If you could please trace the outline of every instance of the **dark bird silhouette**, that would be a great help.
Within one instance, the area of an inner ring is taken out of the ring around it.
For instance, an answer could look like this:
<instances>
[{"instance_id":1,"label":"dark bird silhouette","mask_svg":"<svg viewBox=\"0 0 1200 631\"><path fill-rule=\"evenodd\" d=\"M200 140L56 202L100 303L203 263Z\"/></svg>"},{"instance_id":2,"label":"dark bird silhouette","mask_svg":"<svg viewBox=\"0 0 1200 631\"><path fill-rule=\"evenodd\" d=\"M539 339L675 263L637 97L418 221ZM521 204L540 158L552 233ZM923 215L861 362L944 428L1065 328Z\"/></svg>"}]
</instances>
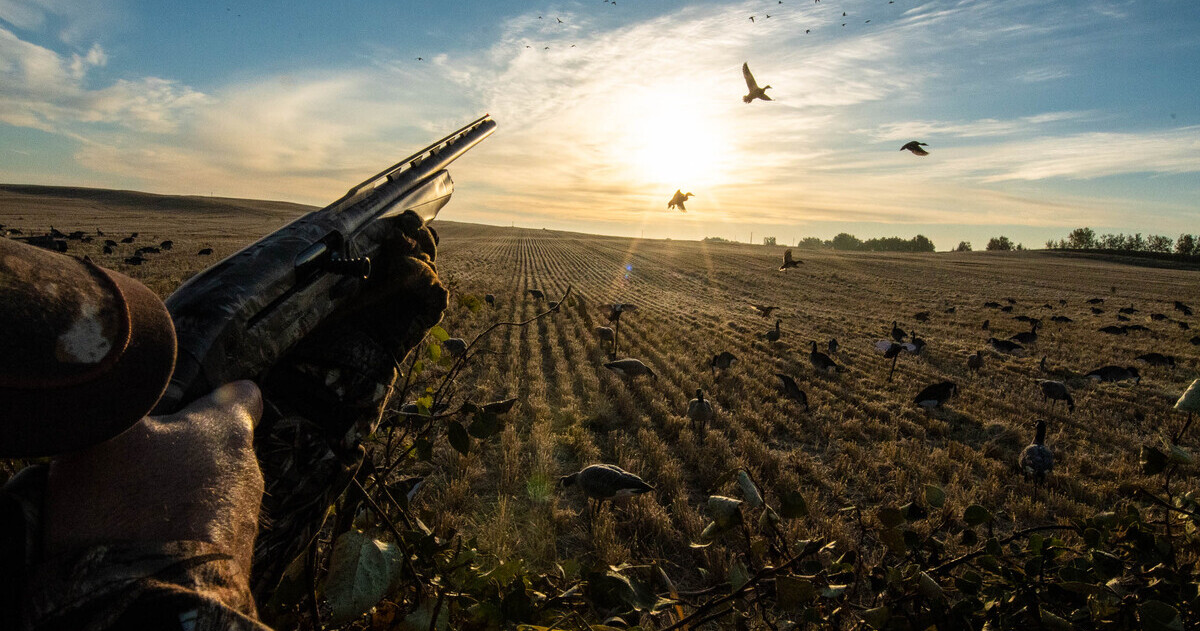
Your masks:
<instances>
[{"instance_id":1,"label":"dark bird silhouette","mask_svg":"<svg viewBox=\"0 0 1200 631\"><path fill-rule=\"evenodd\" d=\"M832 355L836 354L838 350L839 344L837 338L831 338L827 344L827 349L829 354Z\"/></svg>"},{"instance_id":2,"label":"dark bird silhouette","mask_svg":"<svg viewBox=\"0 0 1200 631\"><path fill-rule=\"evenodd\" d=\"M142 264L148 260L141 256L142 255L135 255L127 258L123 261L128 264L137 266Z\"/></svg>"},{"instance_id":3,"label":"dark bird silhouette","mask_svg":"<svg viewBox=\"0 0 1200 631\"><path fill-rule=\"evenodd\" d=\"M530 289L526 292L536 300L543 300L545 297L544 293L540 290L536 289Z\"/></svg>"},{"instance_id":4,"label":"dark bird silhouette","mask_svg":"<svg viewBox=\"0 0 1200 631\"><path fill-rule=\"evenodd\" d=\"M921 322L927 322L929 318L930 314L928 311L923 311L917 313L913 315L914 320Z\"/></svg>"},{"instance_id":5,"label":"dark bird silhouette","mask_svg":"<svg viewBox=\"0 0 1200 631\"><path fill-rule=\"evenodd\" d=\"M104 245L102 250L104 254L112 254L115 252L114 251L113 247L108 245Z\"/></svg>"},{"instance_id":6,"label":"dark bird silhouette","mask_svg":"<svg viewBox=\"0 0 1200 631\"><path fill-rule=\"evenodd\" d=\"M631 358L625 358L605 363L604 366L620 376L632 379L639 376L649 376L657 380L657 376L655 372L639 360Z\"/></svg>"},{"instance_id":7,"label":"dark bird silhouette","mask_svg":"<svg viewBox=\"0 0 1200 631\"><path fill-rule=\"evenodd\" d=\"M1038 338L1037 332L1036 332L1039 325L1035 322L1032 322L1030 331L1016 334L1008 338L1012 341L1026 345L1032 345L1036 343Z\"/></svg>"},{"instance_id":8,"label":"dark bird silhouette","mask_svg":"<svg viewBox=\"0 0 1200 631\"><path fill-rule=\"evenodd\" d=\"M990 320L986 319L985 319L982 324L981 329L985 331L991 330L990 329Z\"/></svg>"},{"instance_id":9,"label":"dark bird silhouette","mask_svg":"<svg viewBox=\"0 0 1200 631\"><path fill-rule=\"evenodd\" d=\"M1181 312L1186 316L1191 316L1193 312L1191 307L1180 301L1176 300L1174 303L1174 309Z\"/></svg>"},{"instance_id":10,"label":"dark bird silhouette","mask_svg":"<svg viewBox=\"0 0 1200 631\"><path fill-rule=\"evenodd\" d=\"M1056 403L1060 401L1065 402L1070 412L1075 411L1075 405L1072 397L1065 383L1059 381L1039 379L1037 382L1042 392L1044 401L1050 400Z\"/></svg>"},{"instance_id":11,"label":"dark bird silhouette","mask_svg":"<svg viewBox=\"0 0 1200 631\"><path fill-rule=\"evenodd\" d=\"M1149 317L1153 321L1165 321L1169 319L1165 314L1159 313L1151 313Z\"/></svg>"},{"instance_id":12,"label":"dark bird silhouette","mask_svg":"<svg viewBox=\"0 0 1200 631\"><path fill-rule=\"evenodd\" d=\"M792 249L787 249L784 254L784 259L783 263L779 269L781 271L798 266L804 262L793 258Z\"/></svg>"},{"instance_id":13,"label":"dark bird silhouette","mask_svg":"<svg viewBox=\"0 0 1200 631\"><path fill-rule=\"evenodd\" d=\"M1130 305L1130 306L1119 309L1119 313L1131 315L1139 312L1139 310Z\"/></svg>"},{"instance_id":14,"label":"dark bird silhouette","mask_svg":"<svg viewBox=\"0 0 1200 631\"><path fill-rule=\"evenodd\" d=\"M1138 356L1135 360L1144 362L1152 366L1175 368L1175 357L1155 352L1151 352Z\"/></svg>"},{"instance_id":15,"label":"dark bird silhouette","mask_svg":"<svg viewBox=\"0 0 1200 631\"><path fill-rule=\"evenodd\" d=\"M490 306L495 306L495 298L494 294L485 294L485 302Z\"/></svg>"},{"instance_id":16,"label":"dark bird silhouette","mask_svg":"<svg viewBox=\"0 0 1200 631\"><path fill-rule=\"evenodd\" d=\"M1032 478L1039 485L1044 483L1046 475L1052 471L1054 462L1053 452L1044 444L1046 431L1046 421L1038 420L1036 424L1035 435L1033 442L1024 448L1019 456L1018 463L1021 470L1026 479Z\"/></svg>"},{"instance_id":17,"label":"dark bird silhouette","mask_svg":"<svg viewBox=\"0 0 1200 631\"><path fill-rule=\"evenodd\" d=\"M924 156L928 155L928 151L927 151L921 147L927 146L927 143L919 142L914 140L907 143L901 147L901 151L907 150L918 156Z\"/></svg>"},{"instance_id":18,"label":"dark bird silhouette","mask_svg":"<svg viewBox=\"0 0 1200 631\"><path fill-rule=\"evenodd\" d=\"M774 310L779 308L775 306L757 305L759 304L750 303L750 306L758 312L761 317L765 318L769 317L770 313Z\"/></svg>"},{"instance_id":19,"label":"dark bird silhouette","mask_svg":"<svg viewBox=\"0 0 1200 631\"><path fill-rule=\"evenodd\" d=\"M726 350L716 355L715 354L710 362L710 367L713 373L714 379L717 377L717 371L719 370L723 371L729 369L733 362L737 360L736 356Z\"/></svg>"},{"instance_id":20,"label":"dark bird silhouette","mask_svg":"<svg viewBox=\"0 0 1200 631\"><path fill-rule=\"evenodd\" d=\"M1193 336L1189 341L1191 345L1196 346L1200 346L1200 336Z\"/></svg>"},{"instance_id":21,"label":"dark bird silhouette","mask_svg":"<svg viewBox=\"0 0 1200 631\"><path fill-rule=\"evenodd\" d=\"M1099 329L1097 331L1112 335L1127 335L1129 331L1129 327L1125 326L1109 325Z\"/></svg>"},{"instance_id":22,"label":"dark bird silhouette","mask_svg":"<svg viewBox=\"0 0 1200 631\"><path fill-rule=\"evenodd\" d=\"M977 372L983 367L983 355L979 350L967 357L967 369L973 372Z\"/></svg>"},{"instance_id":23,"label":"dark bird silhouette","mask_svg":"<svg viewBox=\"0 0 1200 631\"><path fill-rule=\"evenodd\" d=\"M898 327L897 321L893 321L892 326L890 333L892 339L898 342L903 342L906 337L907 337L907 333L902 329Z\"/></svg>"},{"instance_id":24,"label":"dark bird silhouette","mask_svg":"<svg viewBox=\"0 0 1200 631\"><path fill-rule=\"evenodd\" d=\"M1093 315L1100 315L1105 313L1106 312L1102 309L1095 307L1091 307L1090 310Z\"/></svg>"},{"instance_id":25,"label":"dark bird silhouette","mask_svg":"<svg viewBox=\"0 0 1200 631\"><path fill-rule=\"evenodd\" d=\"M615 340L615 334L614 329L604 326L597 326L594 330L597 335L601 340L612 344Z\"/></svg>"},{"instance_id":26,"label":"dark bird silhouette","mask_svg":"<svg viewBox=\"0 0 1200 631\"><path fill-rule=\"evenodd\" d=\"M560 477L560 485L566 488L577 486L582 490L590 502L595 501L595 507L589 506L589 516L598 513L604 502L646 493L655 489L636 475L626 471L615 465L607 464L593 464L578 472Z\"/></svg>"},{"instance_id":27,"label":"dark bird silhouette","mask_svg":"<svg viewBox=\"0 0 1200 631\"><path fill-rule=\"evenodd\" d=\"M1094 297L1086 301L1087 304L1096 305L1105 303L1103 298Z\"/></svg>"},{"instance_id":28,"label":"dark bird silhouette","mask_svg":"<svg viewBox=\"0 0 1200 631\"><path fill-rule=\"evenodd\" d=\"M1176 321L1176 323L1181 330L1190 330L1190 324L1184 321Z\"/></svg>"},{"instance_id":29,"label":"dark bird silhouette","mask_svg":"<svg viewBox=\"0 0 1200 631\"><path fill-rule=\"evenodd\" d=\"M817 350L817 341L811 341L811 350L809 356L809 360L814 369L820 372L839 372L841 369L829 356Z\"/></svg>"},{"instance_id":30,"label":"dark bird silhouette","mask_svg":"<svg viewBox=\"0 0 1200 631\"><path fill-rule=\"evenodd\" d=\"M111 239L107 239L104 241L104 245L110 247L117 247L118 245L119 244L115 241Z\"/></svg>"},{"instance_id":31,"label":"dark bird silhouette","mask_svg":"<svg viewBox=\"0 0 1200 631\"><path fill-rule=\"evenodd\" d=\"M197 252L197 256L207 256L213 254L213 248L202 248Z\"/></svg>"},{"instance_id":32,"label":"dark bird silhouette","mask_svg":"<svg viewBox=\"0 0 1200 631\"><path fill-rule=\"evenodd\" d=\"M899 355L905 350L905 345L887 340L879 340L875 345L877 350L883 353L884 359L891 359L892 361L887 379L888 383L892 380L895 368L897 364Z\"/></svg>"},{"instance_id":33,"label":"dark bird silhouette","mask_svg":"<svg viewBox=\"0 0 1200 631\"><path fill-rule=\"evenodd\" d=\"M774 329L767 332L765 336L768 341L772 342L779 341L781 334L780 328L781 320L777 319Z\"/></svg>"},{"instance_id":34,"label":"dark bird silhouette","mask_svg":"<svg viewBox=\"0 0 1200 631\"><path fill-rule=\"evenodd\" d=\"M704 399L704 395L702 389L696 388L696 398L689 401L687 412L687 416L693 427L693 431L703 432L707 426L715 417L715 412L711 402Z\"/></svg>"},{"instance_id":35,"label":"dark bird silhouette","mask_svg":"<svg viewBox=\"0 0 1200 631\"><path fill-rule=\"evenodd\" d=\"M998 309L1001 305L997 302L993 301L989 301L982 304L986 308L991 308Z\"/></svg>"},{"instance_id":36,"label":"dark bird silhouette","mask_svg":"<svg viewBox=\"0 0 1200 631\"><path fill-rule=\"evenodd\" d=\"M1050 318L1051 322L1064 323L1070 323L1075 322L1071 318L1061 315L1055 315Z\"/></svg>"},{"instance_id":37,"label":"dark bird silhouette","mask_svg":"<svg viewBox=\"0 0 1200 631\"><path fill-rule=\"evenodd\" d=\"M755 20L755 16L750 16L748 19L753 23Z\"/></svg>"},{"instance_id":38,"label":"dark bird silhouette","mask_svg":"<svg viewBox=\"0 0 1200 631\"><path fill-rule=\"evenodd\" d=\"M172 250L174 244L172 240L165 240L161 242L159 247L163 250Z\"/></svg>"},{"instance_id":39,"label":"dark bird silhouette","mask_svg":"<svg viewBox=\"0 0 1200 631\"><path fill-rule=\"evenodd\" d=\"M135 237L131 236L122 239L120 243L133 243L135 239Z\"/></svg>"},{"instance_id":40,"label":"dark bird silhouette","mask_svg":"<svg viewBox=\"0 0 1200 631\"><path fill-rule=\"evenodd\" d=\"M1127 380L1134 380L1135 384L1140 383L1140 375L1138 371L1135 367L1122 367L1113 365L1109 365L1093 370L1084 376L1103 382L1117 382Z\"/></svg>"},{"instance_id":41,"label":"dark bird silhouette","mask_svg":"<svg viewBox=\"0 0 1200 631\"><path fill-rule=\"evenodd\" d=\"M772 101L773 99L767 95L765 91L773 86L767 85L760 88L757 84L748 66L748 63L744 63L742 69L743 75L750 93L742 97L745 103L750 103L755 99L759 99L767 101Z\"/></svg>"},{"instance_id":42,"label":"dark bird silhouette","mask_svg":"<svg viewBox=\"0 0 1200 631\"><path fill-rule=\"evenodd\" d=\"M1002 340L992 337L988 341L992 348L999 352L1013 354L1024 350L1024 347L1018 343L1006 340Z\"/></svg>"},{"instance_id":43,"label":"dark bird silhouette","mask_svg":"<svg viewBox=\"0 0 1200 631\"><path fill-rule=\"evenodd\" d=\"M676 208L682 212L686 212L685 204L686 200L695 194L689 192L685 194L681 192L681 188L677 190L669 202L667 206L670 209L676 209Z\"/></svg>"},{"instance_id":44,"label":"dark bird silhouette","mask_svg":"<svg viewBox=\"0 0 1200 631\"><path fill-rule=\"evenodd\" d=\"M930 409L943 405L953 396L957 393L957 386L954 382L946 381L928 386L921 391L913 400L918 405Z\"/></svg>"},{"instance_id":45,"label":"dark bird silhouette","mask_svg":"<svg viewBox=\"0 0 1200 631\"><path fill-rule=\"evenodd\" d=\"M443 349L452 357L457 358L465 354L467 350L467 343L462 338L447 338L442 344Z\"/></svg>"},{"instance_id":46,"label":"dark bird silhouette","mask_svg":"<svg viewBox=\"0 0 1200 631\"><path fill-rule=\"evenodd\" d=\"M786 397L803 405L807 413L810 409L806 393L800 388L792 377L782 373L775 373L781 382L781 387L783 392Z\"/></svg>"}]
</instances>

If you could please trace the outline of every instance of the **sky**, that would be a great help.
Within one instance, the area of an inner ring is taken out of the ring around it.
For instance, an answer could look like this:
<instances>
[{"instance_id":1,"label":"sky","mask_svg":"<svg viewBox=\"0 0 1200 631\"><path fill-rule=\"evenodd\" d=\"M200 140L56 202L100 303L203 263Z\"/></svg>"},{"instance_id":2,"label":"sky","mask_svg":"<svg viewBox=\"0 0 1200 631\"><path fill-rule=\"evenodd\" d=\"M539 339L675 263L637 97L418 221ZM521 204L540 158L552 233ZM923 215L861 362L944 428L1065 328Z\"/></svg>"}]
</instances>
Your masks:
<instances>
[{"instance_id":1,"label":"sky","mask_svg":"<svg viewBox=\"0 0 1200 631\"><path fill-rule=\"evenodd\" d=\"M796 239L849 232L863 238L925 234L943 251L966 239L978 249L1000 233L1033 248L1083 225L1098 231L1176 235L1200 232L1200 3L1193 0L966 0L534 1L494 2L274 1L0 0L0 182L121 188L159 193L276 199L325 206L361 180L487 112L499 123L497 133L449 167L457 188L441 219L653 238ZM774 100L744 103L743 61ZM676 189L694 193L683 213L665 206ZM898 150L911 139L927 143L928 157Z\"/></svg>"}]
</instances>

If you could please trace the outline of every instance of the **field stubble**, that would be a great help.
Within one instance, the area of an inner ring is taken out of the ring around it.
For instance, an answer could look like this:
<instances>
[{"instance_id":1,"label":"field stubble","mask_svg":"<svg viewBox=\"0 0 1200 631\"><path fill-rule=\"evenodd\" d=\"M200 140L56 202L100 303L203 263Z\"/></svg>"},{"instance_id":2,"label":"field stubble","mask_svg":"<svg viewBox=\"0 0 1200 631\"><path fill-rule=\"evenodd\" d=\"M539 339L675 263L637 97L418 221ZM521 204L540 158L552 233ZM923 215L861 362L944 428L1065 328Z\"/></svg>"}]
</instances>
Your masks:
<instances>
[{"instance_id":1,"label":"field stubble","mask_svg":"<svg viewBox=\"0 0 1200 631\"><path fill-rule=\"evenodd\" d=\"M1147 317L1152 312L1171 313L1171 301L1195 299L1196 272L1135 267L1041 253L901 255L799 252L806 264L783 273L775 272L783 247L653 241L440 222L439 270L453 291L443 328L467 340L493 322L524 320L547 308L526 291L540 288L552 301L572 286L574 298L559 311L524 328L500 328L460 379L460 396L476 400L520 398L501 435L463 456L444 445L436 451L431 481L417 502L431 522L477 536L483 549L545 569L560 559L586 557L612 564L664 559L685 590L710 582L696 567L722 571L738 543L691 550L707 520L703 504L709 493L733 494L733 481L717 484L728 470L746 469L773 503L784 492L800 489L810 505L810 517L785 522L794 538L825 536L853 542L860 536L850 505L870 516L876 507L905 504L932 482L947 491L946 511L982 503L1015 529L1108 509L1116 500L1120 483L1141 480L1136 447L1179 424L1170 407L1200 368L1191 332ZM0 223L32 231L100 228L117 236L139 230L139 246L173 238L176 248L134 268L122 261L130 253L100 254L100 239L71 249L135 277L164 296L185 278L281 224L302 207L275 206L243 211L164 212L154 208L41 200L35 209L19 194L0 195ZM604 510L589 530L582 496L557 488L557 478L594 462L611 462L643 476L657 491ZM606 323L604 304L619 301L639 305L621 319L621 356L643 359L660 377L626 382L603 367L608 352L592 328ZM1038 417L1048 419L1057 466L1044 489L1022 480L1014 465ZM983 371L970 375L964 360L991 336L1005 337L1029 328L1011 317L1023 313L1044 320L1037 346L1024 358L987 351ZM1143 367L1141 384L1093 384L1078 376L1104 364L1137 365L1133 358L1151 350L1177 356L1176 369ZM893 382L886 382L888 363L872 348L895 320L929 342L921 356L901 355ZM911 401L921 387L942 380L956 381L961 390L946 408L927 413ZM830 337L839 339L839 375L817 375L807 362L810 339L823 348ZM1075 413L1043 404L1037 378L1064 378L1076 395ZM683 414L696 388L702 388L717 409L717 419L698 435ZM1130 317L1152 331L1117 337L1096 332L1128 304L1140 310ZM808 394L811 412L780 396L776 371L792 375ZM779 305L783 336L776 344L763 338L775 320L757 317L748 302ZM714 380L707 361L725 349L739 357L733 368ZM470 310L458 298L496 294L496 307ZM1017 299L1012 314L982 306L1008 297ZM1105 314L1093 316L1084 300L1105 297ZM1071 325L1049 322L1054 313L1072 317ZM199 247L214 247L213 258L194 256ZM912 321L918 311L932 312L927 324ZM980 330L989 318L993 333ZM1037 365L1047 355L1048 372Z\"/></svg>"}]
</instances>

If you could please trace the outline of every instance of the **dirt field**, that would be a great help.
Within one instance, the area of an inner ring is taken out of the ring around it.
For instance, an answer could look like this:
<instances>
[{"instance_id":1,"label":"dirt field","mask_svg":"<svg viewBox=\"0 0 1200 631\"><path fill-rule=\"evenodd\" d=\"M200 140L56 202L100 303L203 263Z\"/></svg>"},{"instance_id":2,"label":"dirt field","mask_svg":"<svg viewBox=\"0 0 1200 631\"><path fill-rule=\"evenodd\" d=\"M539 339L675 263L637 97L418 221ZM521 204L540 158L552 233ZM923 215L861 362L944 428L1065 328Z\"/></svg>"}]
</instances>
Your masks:
<instances>
[{"instance_id":1,"label":"dirt field","mask_svg":"<svg viewBox=\"0 0 1200 631\"><path fill-rule=\"evenodd\" d=\"M784 247L641 240L441 222L439 268L454 293L443 327L466 340L498 320L524 320L546 308L525 292L537 288L554 300L571 285L574 298L562 310L523 329L501 329L460 381L462 395L485 400L520 397L501 436L465 457L442 445L419 503L429 520L478 535L480 547L545 568L559 559L586 555L612 563L667 559L690 588L706 581L692 567L720 567L729 554L719 545L699 551L689 548L707 522L702 502L709 493L732 493L734 482L717 482L732 468L747 469L769 496L800 489L813 515L790 525L796 536L822 534L850 541L860 536L852 510L907 503L928 483L943 485L953 511L980 502L1013 526L1046 523L1111 507L1121 483L1139 479L1138 446L1183 421L1170 407L1200 369L1194 330L1182 330L1177 322L1200 323L1172 309L1172 301L1198 302L1198 272L1145 268L1037 252L900 255L796 251L804 265L778 273ZM183 279L306 210L289 204L40 191L0 186L0 224L30 232L100 229L117 239L139 231L136 243L101 255L102 237L70 249L143 280L163 295ZM593 462L611 462L642 475L657 491L604 511L589 535L581 495L556 488L557 477ZM592 330L606 324L604 304L619 301L639 306L621 320L620 356L642 359L659 376L626 382L603 367L608 351ZM1057 465L1045 489L1022 480L1015 463L1039 418L1047 419ZM888 336L893 319L929 343L919 356L901 355L892 383L886 381L889 366L873 345ZM986 350L988 336L1004 338L1030 328L1013 317L1023 314L1042 319L1039 340L1027 356L1015 357ZM702 388L718 409L717 420L698 436L683 414L696 388ZM929 413L912 402L920 388L946 379L958 383L960 393L943 408ZM1135 365L1143 373L1141 383L1095 384L1080 375L1106 364ZM1062 379L1071 387L1078 408L1072 413L1044 404L1036 379ZM818 375L808 363L810 340L824 348L832 336L841 344L833 359L845 369L834 376ZM135 246L155 244L172 238L176 247L135 268L122 262ZM1151 331L1115 336L1097 332L1129 305L1137 309L1124 324L1143 324ZM781 397L776 372L792 375L809 397L811 411ZM765 340L776 319L758 317L748 303L777 305L783 335L778 343ZM1150 350L1177 357L1176 369L1149 367L1134 360ZM722 377L713 378L708 360L723 350L739 359ZM495 293L497 308L472 311L458 298ZM981 373L968 373L966 356L985 349ZM983 304L1015 299L1010 314ZM1103 297L1099 316L1084 301ZM1074 323L1051 323L1052 315L1068 315ZM212 257L195 256L202 246L215 249ZM930 313L927 324L913 321L922 310Z\"/></svg>"}]
</instances>

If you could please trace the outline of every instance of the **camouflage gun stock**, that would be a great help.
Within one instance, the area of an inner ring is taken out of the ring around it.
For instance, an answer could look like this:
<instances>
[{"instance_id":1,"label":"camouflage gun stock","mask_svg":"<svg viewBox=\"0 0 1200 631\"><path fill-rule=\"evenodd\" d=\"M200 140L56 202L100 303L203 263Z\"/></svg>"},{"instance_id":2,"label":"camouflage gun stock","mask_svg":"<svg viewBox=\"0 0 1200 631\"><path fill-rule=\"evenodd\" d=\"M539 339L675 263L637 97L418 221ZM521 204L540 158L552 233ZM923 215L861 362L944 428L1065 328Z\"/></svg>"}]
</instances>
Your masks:
<instances>
[{"instance_id":1,"label":"camouflage gun stock","mask_svg":"<svg viewBox=\"0 0 1200 631\"><path fill-rule=\"evenodd\" d=\"M495 131L496 124L487 114L350 189L344 196L323 209L305 215L221 261L185 282L165 302L177 329L178 357L170 384L153 413L171 413L223 383L240 379L255 379L274 364L292 346L379 279L372 278L372 258L378 255L389 237L400 231L386 227L408 210L415 212L425 224L433 220L452 195L453 183L445 167Z\"/></svg>"}]
</instances>

